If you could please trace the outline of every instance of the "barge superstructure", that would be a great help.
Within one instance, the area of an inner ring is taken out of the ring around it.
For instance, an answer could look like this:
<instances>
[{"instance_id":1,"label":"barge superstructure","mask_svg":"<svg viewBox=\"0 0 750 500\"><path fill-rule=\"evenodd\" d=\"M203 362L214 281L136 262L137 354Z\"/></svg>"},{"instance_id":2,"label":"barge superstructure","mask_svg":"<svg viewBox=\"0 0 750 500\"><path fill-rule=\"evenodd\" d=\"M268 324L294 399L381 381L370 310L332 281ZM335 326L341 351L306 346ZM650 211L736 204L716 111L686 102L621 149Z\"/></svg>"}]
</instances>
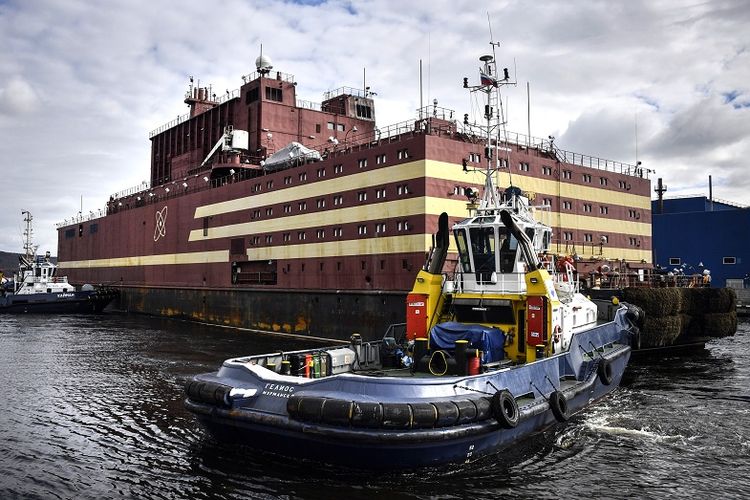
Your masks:
<instances>
[{"instance_id":1,"label":"barge superstructure","mask_svg":"<svg viewBox=\"0 0 750 500\"><path fill-rule=\"evenodd\" d=\"M256 72L242 77L242 87L219 96L192 81L184 99L191 111L151 132L151 181L111 196L105 209L91 217L68 219L58 226L58 264L73 282L94 282L120 287L120 307L128 310L284 333L347 339L354 331L366 338L380 337L388 324L404 322L404 303L413 275L424 263L440 212L447 212L451 224L464 219L468 198L483 185L483 176L475 171L487 155L484 140L475 133L471 117L434 105L420 109L414 119L388 126L376 127L374 94L368 89L340 88L326 93L321 104L297 99L297 83L293 76L273 69L268 57L256 59ZM619 259L639 265L651 263L650 173L642 167L563 151L552 140L511 133L494 145L506 159L495 183L508 186L508 173L536 205L549 206L546 223L553 228L551 248L559 254L574 254L587 259ZM456 269L456 249L451 247L445 270Z\"/></svg>"}]
</instances>

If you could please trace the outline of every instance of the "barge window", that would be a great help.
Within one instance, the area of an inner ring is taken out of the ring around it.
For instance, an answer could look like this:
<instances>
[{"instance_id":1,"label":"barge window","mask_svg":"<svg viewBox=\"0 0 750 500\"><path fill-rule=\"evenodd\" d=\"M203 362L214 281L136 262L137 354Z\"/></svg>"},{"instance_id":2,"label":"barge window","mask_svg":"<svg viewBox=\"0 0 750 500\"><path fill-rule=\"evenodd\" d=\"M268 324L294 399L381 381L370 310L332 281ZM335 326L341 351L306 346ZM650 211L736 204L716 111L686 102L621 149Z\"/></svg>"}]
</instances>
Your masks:
<instances>
[{"instance_id":1,"label":"barge window","mask_svg":"<svg viewBox=\"0 0 750 500\"><path fill-rule=\"evenodd\" d=\"M356 107L356 111L357 117L369 119L373 118L372 117L372 109L370 106L366 105L357 104Z\"/></svg>"},{"instance_id":2,"label":"barge window","mask_svg":"<svg viewBox=\"0 0 750 500\"><path fill-rule=\"evenodd\" d=\"M454 235L456 242L460 260L463 272L471 272L470 256L469 258L465 229L457 229L454 231Z\"/></svg>"},{"instance_id":3,"label":"barge window","mask_svg":"<svg viewBox=\"0 0 750 500\"><path fill-rule=\"evenodd\" d=\"M282 102L282 89L273 87L266 87L265 89L266 99L271 101Z\"/></svg>"},{"instance_id":4,"label":"barge window","mask_svg":"<svg viewBox=\"0 0 750 500\"><path fill-rule=\"evenodd\" d=\"M734 257L723 257L723 264L730 265L732 265L736 264L736 258Z\"/></svg>"}]
</instances>

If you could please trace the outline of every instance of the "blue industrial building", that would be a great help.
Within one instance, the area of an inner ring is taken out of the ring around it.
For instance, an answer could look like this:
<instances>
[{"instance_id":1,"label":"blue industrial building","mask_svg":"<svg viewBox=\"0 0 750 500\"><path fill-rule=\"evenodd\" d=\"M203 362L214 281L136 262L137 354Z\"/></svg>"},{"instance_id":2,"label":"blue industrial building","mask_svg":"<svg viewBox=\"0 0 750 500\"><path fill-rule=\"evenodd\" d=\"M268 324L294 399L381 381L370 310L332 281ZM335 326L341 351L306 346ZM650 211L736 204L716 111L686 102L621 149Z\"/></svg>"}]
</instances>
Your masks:
<instances>
[{"instance_id":1,"label":"blue industrial building","mask_svg":"<svg viewBox=\"0 0 750 500\"><path fill-rule=\"evenodd\" d=\"M731 286L737 288L750 286L750 208L724 201L712 200L704 196L689 197L658 200L652 200L652 215L653 251L654 265L672 271L678 269L687 275L702 274L705 269L710 270L711 286L720 287Z\"/></svg>"}]
</instances>

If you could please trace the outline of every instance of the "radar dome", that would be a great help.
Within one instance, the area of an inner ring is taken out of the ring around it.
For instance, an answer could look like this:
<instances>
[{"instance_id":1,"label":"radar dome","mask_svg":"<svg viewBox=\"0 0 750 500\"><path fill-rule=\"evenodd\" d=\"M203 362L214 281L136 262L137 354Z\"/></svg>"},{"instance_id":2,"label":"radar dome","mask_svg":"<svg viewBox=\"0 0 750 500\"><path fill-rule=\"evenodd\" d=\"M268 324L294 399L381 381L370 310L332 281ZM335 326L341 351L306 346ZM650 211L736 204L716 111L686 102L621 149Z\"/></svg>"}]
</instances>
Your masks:
<instances>
[{"instance_id":1,"label":"radar dome","mask_svg":"<svg viewBox=\"0 0 750 500\"><path fill-rule=\"evenodd\" d=\"M270 71L273 67L271 59L265 55L261 55L255 60L256 67L259 72L266 72Z\"/></svg>"}]
</instances>

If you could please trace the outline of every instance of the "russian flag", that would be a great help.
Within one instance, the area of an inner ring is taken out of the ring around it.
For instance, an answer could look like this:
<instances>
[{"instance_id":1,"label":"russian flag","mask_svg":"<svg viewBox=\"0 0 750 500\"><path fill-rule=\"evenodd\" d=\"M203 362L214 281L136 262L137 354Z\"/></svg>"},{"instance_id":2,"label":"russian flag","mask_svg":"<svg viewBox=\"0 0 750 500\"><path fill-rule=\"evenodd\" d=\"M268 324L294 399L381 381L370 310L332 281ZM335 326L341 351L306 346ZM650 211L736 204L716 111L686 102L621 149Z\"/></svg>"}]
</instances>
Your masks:
<instances>
[{"instance_id":1,"label":"russian flag","mask_svg":"<svg viewBox=\"0 0 750 500\"><path fill-rule=\"evenodd\" d=\"M481 85L484 86L491 86L498 87L498 83L496 79L489 75L483 72L480 72L480 77Z\"/></svg>"}]
</instances>

